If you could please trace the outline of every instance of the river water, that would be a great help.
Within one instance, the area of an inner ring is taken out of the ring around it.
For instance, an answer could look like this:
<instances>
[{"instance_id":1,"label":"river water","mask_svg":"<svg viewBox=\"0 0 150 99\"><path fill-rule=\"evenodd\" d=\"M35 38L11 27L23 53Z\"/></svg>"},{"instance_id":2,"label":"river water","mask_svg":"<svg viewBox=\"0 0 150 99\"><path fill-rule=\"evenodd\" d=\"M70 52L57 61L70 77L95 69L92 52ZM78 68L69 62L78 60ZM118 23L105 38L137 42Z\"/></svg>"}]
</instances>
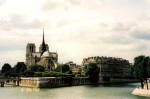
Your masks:
<instances>
[{"instance_id":1,"label":"river water","mask_svg":"<svg viewBox=\"0 0 150 99\"><path fill-rule=\"evenodd\" d=\"M6 86L2 88L0 88L0 99L150 99L150 98L146 97L135 96L131 94L132 90L139 84L137 83L133 83L131 84L115 85L111 85L103 86L105 85L94 86L90 85L82 86L66 87L58 88L45 89L33 88L29 88Z\"/></svg>"}]
</instances>

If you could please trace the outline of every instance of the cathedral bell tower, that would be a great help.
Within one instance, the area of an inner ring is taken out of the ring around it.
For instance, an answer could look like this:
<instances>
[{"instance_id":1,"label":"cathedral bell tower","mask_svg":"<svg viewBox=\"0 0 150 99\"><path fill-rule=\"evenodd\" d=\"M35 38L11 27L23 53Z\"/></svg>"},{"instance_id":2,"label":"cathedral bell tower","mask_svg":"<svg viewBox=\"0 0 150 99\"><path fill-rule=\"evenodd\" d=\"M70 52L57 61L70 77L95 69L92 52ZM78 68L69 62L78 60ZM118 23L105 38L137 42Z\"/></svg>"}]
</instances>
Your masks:
<instances>
[{"instance_id":1,"label":"cathedral bell tower","mask_svg":"<svg viewBox=\"0 0 150 99\"><path fill-rule=\"evenodd\" d=\"M31 59L32 57L32 53L35 53L36 51L36 47L34 43L28 43L26 47L26 62L27 66L30 66L32 63Z\"/></svg>"}]
</instances>

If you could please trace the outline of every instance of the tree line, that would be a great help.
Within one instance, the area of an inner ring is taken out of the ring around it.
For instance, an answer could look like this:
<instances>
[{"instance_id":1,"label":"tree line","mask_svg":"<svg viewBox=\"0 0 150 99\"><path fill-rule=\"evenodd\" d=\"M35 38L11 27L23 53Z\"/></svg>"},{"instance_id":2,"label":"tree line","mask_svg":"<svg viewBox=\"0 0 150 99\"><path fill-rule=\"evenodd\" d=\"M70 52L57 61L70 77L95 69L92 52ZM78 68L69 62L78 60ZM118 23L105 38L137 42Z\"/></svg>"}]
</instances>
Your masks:
<instances>
[{"instance_id":1,"label":"tree line","mask_svg":"<svg viewBox=\"0 0 150 99\"><path fill-rule=\"evenodd\" d=\"M23 63L25 62L19 62L13 67L11 67L11 65L7 63L2 66L2 70L0 71L0 75L7 77L23 77L21 76L30 77L40 77L59 76L64 76L69 74L73 76L75 76L74 72L73 74L70 68L67 64L59 64L57 67L53 72L45 71L45 69L44 67L39 65L36 65L30 66L27 70L27 66ZM141 84L141 88L144 88L144 81L147 86L147 90L148 88L148 84L147 80L150 76L150 57L148 56L141 55L134 58L134 63L132 67L131 68L131 72L130 72L132 77L136 77L135 78L140 80ZM98 63L89 63L84 66L84 73L82 73L83 76L87 76L92 83L97 83L99 80L99 74L100 70L97 64Z\"/></svg>"},{"instance_id":2,"label":"tree line","mask_svg":"<svg viewBox=\"0 0 150 99\"><path fill-rule=\"evenodd\" d=\"M67 64L59 64L56 69L52 72L46 71L44 67L40 65L34 64L36 65L29 66L29 67L28 69L24 62L18 62L13 68L10 64L6 63L2 66L2 68L0 72L0 75L6 77L36 77L40 76L38 77L54 76L58 76L70 74L73 74L70 68Z\"/></svg>"},{"instance_id":3,"label":"tree line","mask_svg":"<svg viewBox=\"0 0 150 99\"><path fill-rule=\"evenodd\" d=\"M0 72L1 76L8 77L51 77L53 76L58 77L62 76L64 77L69 75L74 77L74 76L78 74L79 75L80 74L80 76L88 76L90 81L93 83L94 83L98 82L99 78L99 68L96 63L90 63L85 66L84 70L84 74L83 74L77 73L77 74L72 72L70 68L67 64L59 64L55 70L50 72L49 71L45 71L45 68L43 66L37 65L36 64L31 66L30 65L28 69L27 70L27 66L23 63L25 62L19 62L13 67L11 67L11 65L7 63L5 63L2 67L1 74Z\"/></svg>"}]
</instances>

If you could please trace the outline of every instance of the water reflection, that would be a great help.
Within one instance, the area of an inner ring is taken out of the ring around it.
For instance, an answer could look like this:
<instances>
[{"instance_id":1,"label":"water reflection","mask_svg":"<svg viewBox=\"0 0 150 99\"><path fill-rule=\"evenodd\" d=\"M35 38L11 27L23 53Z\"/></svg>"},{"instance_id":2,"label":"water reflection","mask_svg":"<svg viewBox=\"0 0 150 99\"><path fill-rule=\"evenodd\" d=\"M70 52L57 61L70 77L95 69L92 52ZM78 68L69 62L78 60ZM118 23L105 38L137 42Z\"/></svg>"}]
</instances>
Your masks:
<instances>
[{"instance_id":1,"label":"water reflection","mask_svg":"<svg viewBox=\"0 0 150 99\"><path fill-rule=\"evenodd\" d=\"M40 90L40 88L33 88L21 87L21 92L39 92Z\"/></svg>"}]
</instances>

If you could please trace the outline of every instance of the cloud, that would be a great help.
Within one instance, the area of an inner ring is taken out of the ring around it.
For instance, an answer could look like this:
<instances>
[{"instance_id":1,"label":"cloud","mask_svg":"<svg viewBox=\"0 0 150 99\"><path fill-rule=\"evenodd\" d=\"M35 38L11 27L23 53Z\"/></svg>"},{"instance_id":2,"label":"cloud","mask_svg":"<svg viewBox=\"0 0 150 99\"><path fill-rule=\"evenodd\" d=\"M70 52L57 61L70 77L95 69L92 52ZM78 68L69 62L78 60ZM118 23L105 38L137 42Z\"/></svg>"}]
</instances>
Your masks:
<instances>
[{"instance_id":1,"label":"cloud","mask_svg":"<svg viewBox=\"0 0 150 99\"><path fill-rule=\"evenodd\" d=\"M150 2L150 0L144 0L145 2L149 4Z\"/></svg>"},{"instance_id":2,"label":"cloud","mask_svg":"<svg viewBox=\"0 0 150 99\"><path fill-rule=\"evenodd\" d=\"M0 50L0 56L1 54L0 61L1 59L0 66L1 68L4 63L8 63L12 65L13 67L16 63L17 62L23 61L24 63L25 59L25 56L24 58L25 54L25 51L20 50L17 50L13 51L9 51L1 52Z\"/></svg>"},{"instance_id":3,"label":"cloud","mask_svg":"<svg viewBox=\"0 0 150 99\"><path fill-rule=\"evenodd\" d=\"M74 5L80 5L83 0L69 0L70 3Z\"/></svg>"},{"instance_id":4,"label":"cloud","mask_svg":"<svg viewBox=\"0 0 150 99\"><path fill-rule=\"evenodd\" d=\"M0 22L0 28L4 30L19 29L35 29L43 27L42 26L42 22L40 22L40 21L36 19L32 20L31 21L27 19L28 18L22 15L15 14L11 14L9 18L10 19L4 20L6 19L1 19Z\"/></svg>"},{"instance_id":5,"label":"cloud","mask_svg":"<svg viewBox=\"0 0 150 99\"><path fill-rule=\"evenodd\" d=\"M150 7L142 0L141 1L133 0L73 0L40 0L36 2L33 0L15 0L13 1L8 1L4 7L0 9L1 10L0 23L0 34L1 32L0 40L0 52L5 54L5 58L8 56L7 60L4 60L14 64L17 61L23 60L24 62L25 54L25 48L27 43L30 42L36 43L38 49L39 45L41 42L42 30L42 26L46 27L45 28L45 38L50 47L50 51L57 51L59 56L59 62L66 62L72 60L80 64L83 58L91 56L109 56L122 57L127 59L132 62L135 56L141 54L147 54L150 49L148 46L150 42L149 43L150 33L149 35L150 17L149 11ZM12 52L14 55L16 52L16 57L22 56L23 58L17 58L13 60L9 55ZM24 52L18 55L17 53L20 53L20 51ZM6 52L10 51L10 53ZM5 9L5 11L2 10Z\"/></svg>"},{"instance_id":6,"label":"cloud","mask_svg":"<svg viewBox=\"0 0 150 99\"><path fill-rule=\"evenodd\" d=\"M93 9L93 7L98 8L100 7L98 6L101 6L104 2L104 0L99 1L101 0L95 0L94 2L90 0L86 1L88 0L45 0L44 3L41 8L43 12L44 11L48 11L57 10L62 10L67 11L71 10L75 8L78 8L79 6L80 10L83 6L83 8L86 7L84 8L91 10L89 9Z\"/></svg>"},{"instance_id":7,"label":"cloud","mask_svg":"<svg viewBox=\"0 0 150 99\"><path fill-rule=\"evenodd\" d=\"M0 0L0 6L4 4L7 0Z\"/></svg>"},{"instance_id":8,"label":"cloud","mask_svg":"<svg viewBox=\"0 0 150 99\"><path fill-rule=\"evenodd\" d=\"M144 44L140 45L136 47L136 51L144 51L148 49L149 49L147 45L142 45Z\"/></svg>"},{"instance_id":9,"label":"cloud","mask_svg":"<svg viewBox=\"0 0 150 99\"><path fill-rule=\"evenodd\" d=\"M150 30L138 31L138 30L133 33L133 37L135 37L137 39L146 40L150 40Z\"/></svg>"},{"instance_id":10,"label":"cloud","mask_svg":"<svg viewBox=\"0 0 150 99\"><path fill-rule=\"evenodd\" d=\"M1 52L10 51L20 50L24 50L25 49L25 45L23 44L15 44L17 43L13 44L11 43L10 45L10 43L6 45L6 43L4 43L0 45L0 50Z\"/></svg>"},{"instance_id":11,"label":"cloud","mask_svg":"<svg viewBox=\"0 0 150 99\"><path fill-rule=\"evenodd\" d=\"M42 9L43 11L54 10L58 8L63 9L68 9L68 7L67 2L62 1L64 0L59 1L61 0L46 0L46 1L42 7Z\"/></svg>"}]
</instances>

